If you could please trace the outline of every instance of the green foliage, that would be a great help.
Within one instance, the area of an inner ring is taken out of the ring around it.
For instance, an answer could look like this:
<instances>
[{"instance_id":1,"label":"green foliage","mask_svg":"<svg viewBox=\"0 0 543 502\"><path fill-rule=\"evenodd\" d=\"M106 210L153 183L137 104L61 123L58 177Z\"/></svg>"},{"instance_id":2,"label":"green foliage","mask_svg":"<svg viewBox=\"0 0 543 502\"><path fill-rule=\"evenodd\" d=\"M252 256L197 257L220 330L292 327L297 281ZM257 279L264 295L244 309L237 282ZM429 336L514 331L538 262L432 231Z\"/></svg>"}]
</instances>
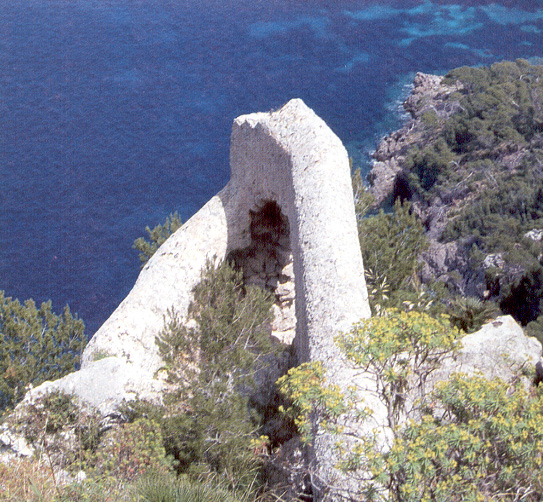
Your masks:
<instances>
[{"instance_id":1,"label":"green foliage","mask_svg":"<svg viewBox=\"0 0 543 502\"><path fill-rule=\"evenodd\" d=\"M92 355L92 361L97 361L105 359L109 357L111 357L111 355L108 351L103 349L99 349L99 350L93 352Z\"/></svg>"},{"instance_id":2,"label":"green foliage","mask_svg":"<svg viewBox=\"0 0 543 502\"><path fill-rule=\"evenodd\" d=\"M29 415L32 419L25 431L27 439L35 443L41 440L44 434L50 434L62 430L65 426L74 425L78 419L78 408L74 400L73 396L57 391L46 394L37 403L29 404Z\"/></svg>"},{"instance_id":3,"label":"green foliage","mask_svg":"<svg viewBox=\"0 0 543 502\"><path fill-rule=\"evenodd\" d=\"M543 67L529 64L521 59L514 62L497 63L487 68L464 67L453 70L444 78L444 84L457 87L457 92L451 92L443 97L443 110L455 110L437 118L434 110L427 110L422 116L424 146L414 146L406 153L404 165L409 175L410 190L427 202L438 191L445 192L458 188L457 184L471 178L473 182L478 181L478 190L492 183L493 176L501 169L495 159L517 152L522 148L530 147L530 151L542 149L539 143L543 126Z\"/></svg>"},{"instance_id":4,"label":"green foliage","mask_svg":"<svg viewBox=\"0 0 543 502\"><path fill-rule=\"evenodd\" d=\"M32 300L28 300L23 304L6 296L0 291L0 376L0 412L17 404L25 394L25 388L30 384L36 386L47 380L54 380L77 369L81 353L87 342L84 332L84 323L71 313L68 307L65 307L63 314L58 316L52 312L51 302L43 303L38 309Z\"/></svg>"},{"instance_id":5,"label":"green foliage","mask_svg":"<svg viewBox=\"0 0 543 502\"><path fill-rule=\"evenodd\" d=\"M444 414L438 418L427 415L418 423L411 423L399 436L390 452L385 458L385 466L391 479L397 480L390 500L411 502L429 500L441 502L498 500L511 501L522 500L539 501L543 492L543 480L541 473L543 462L543 399L539 396L530 395L519 385L509 389L506 383L498 379L490 381L482 377L470 377L455 375L449 381L439 385L434 394L438 406L443 408Z\"/></svg>"},{"instance_id":6,"label":"green foliage","mask_svg":"<svg viewBox=\"0 0 543 502\"><path fill-rule=\"evenodd\" d=\"M406 166L411 172L411 183L414 188L415 186L420 194L430 190L443 174L447 172L451 163L455 158L444 138L439 138L435 141L421 150L418 146L413 147L406 156Z\"/></svg>"},{"instance_id":7,"label":"green foliage","mask_svg":"<svg viewBox=\"0 0 543 502\"><path fill-rule=\"evenodd\" d=\"M66 486L59 487L60 495L54 498L45 499L48 501L59 502L138 502L138 498L134 494L132 487L122 480L87 478L84 482L78 483L73 483Z\"/></svg>"},{"instance_id":8,"label":"green foliage","mask_svg":"<svg viewBox=\"0 0 543 502\"><path fill-rule=\"evenodd\" d=\"M479 330L484 323L496 316L498 310L494 303L488 302L483 302L477 298L473 297L456 297L451 303L449 310L449 318L452 325L467 333L471 333Z\"/></svg>"},{"instance_id":9,"label":"green foliage","mask_svg":"<svg viewBox=\"0 0 543 502\"><path fill-rule=\"evenodd\" d=\"M237 272L226 263L215 268L212 264L208 264L199 283L194 290L194 300L189 309L189 315L197 324L197 328L186 328L175 313L170 313L166 328L156 339L160 353L168 368L171 381L177 381L188 375L191 382L196 373L200 382L206 386L223 385L225 380L229 381L231 386L247 385L252 377L252 371L259 360L273 349L268 332L273 299L269 293L255 286L244 286L242 272Z\"/></svg>"},{"instance_id":10,"label":"green foliage","mask_svg":"<svg viewBox=\"0 0 543 502\"><path fill-rule=\"evenodd\" d=\"M535 321L532 321L526 326L525 331L526 335L534 337L542 343L543 343L543 316L539 316Z\"/></svg>"},{"instance_id":11,"label":"green foliage","mask_svg":"<svg viewBox=\"0 0 543 502\"><path fill-rule=\"evenodd\" d=\"M133 247L140 252L139 258L143 266L168 238L172 234L182 226L181 219L176 211L168 216L162 225L159 224L152 229L148 226L145 229L148 235L148 241L144 237L140 237L134 241Z\"/></svg>"},{"instance_id":12,"label":"green foliage","mask_svg":"<svg viewBox=\"0 0 543 502\"><path fill-rule=\"evenodd\" d=\"M486 289L501 309L525 325L543 313L543 263L543 243L524 238L527 231L543 227L543 66L532 65L522 59L514 62L497 63L485 68L462 67L451 71L442 82L451 88L440 96L438 105L421 109L415 136L417 142L398 158L402 167L401 180L407 185L401 189L403 196L414 199L421 209L436 204L447 213L447 226L442 230L439 224L432 225L432 231L442 232L441 241L457 241L459 252L468 260L469 268L463 280L463 285L479 285L482 262L486 255L500 253L505 264L501 272L486 283ZM395 306L393 278L389 274L385 277L392 288L384 307Z\"/></svg>"},{"instance_id":13,"label":"green foliage","mask_svg":"<svg viewBox=\"0 0 543 502\"><path fill-rule=\"evenodd\" d=\"M541 108L543 101L543 67L531 65L522 59L515 62L506 62L494 64L488 68L471 68L465 67L454 70L447 75L445 82L451 83L460 82L463 86L460 102L461 108L447 126L448 139L457 151L464 152L480 148L488 149L502 143L509 143L517 145L523 145L531 140L533 136L543 131L543 116Z\"/></svg>"},{"instance_id":14,"label":"green foliage","mask_svg":"<svg viewBox=\"0 0 543 502\"><path fill-rule=\"evenodd\" d=\"M374 500L392 502L447 502L500 500L509 501L540 501L543 493L543 396L532 389L528 392L522 383L508 384L498 379L488 380L480 376L453 375L449 381L439 383L431 393L424 392L425 381L445 357L451 356L459 347L460 331L450 327L444 318L434 319L420 312L393 312L361 322L352 332L337 339L340 347L357 368L373 374L377 382L376 394L387 409L393 440L389 446L383 447L383 439L376 430L355 436L350 432L348 444L338 436L337 448L342 458L338 466L358 481L358 491L353 500ZM324 374L313 370L320 366L313 364L290 371L281 387L306 416L313 410L333 421L347 409L352 416L372 422L371 409L358 413L360 406L354 399L341 403L340 393L334 395L331 410L327 394L329 387ZM420 397L411 409L407 409L418 392ZM419 419L405 421L413 412Z\"/></svg>"},{"instance_id":15,"label":"green foliage","mask_svg":"<svg viewBox=\"0 0 543 502\"><path fill-rule=\"evenodd\" d=\"M538 173L524 169L513 174L502 176L499 184L493 184L477 194L471 204L465 206L447 227L443 235L444 240L452 240L467 236L474 236L477 244L482 250L492 251L498 246L509 251L515 243L519 242L526 231L536 227L543 222L543 184Z\"/></svg>"},{"instance_id":16,"label":"green foliage","mask_svg":"<svg viewBox=\"0 0 543 502\"><path fill-rule=\"evenodd\" d=\"M196 483L185 480L178 481L171 477L153 473L153 474L142 477L135 487L141 502L240 502L227 491L223 490L211 485L202 483Z\"/></svg>"},{"instance_id":17,"label":"green foliage","mask_svg":"<svg viewBox=\"0 0 543 502\"><path fill-rule=\"evenodd\" d=\"M381 210L377 215L359 219L359 237L365 268L370 272L366 275L369 291L375 290L371 307L375 310L379 303L383 308L401 301L402 291L411 288L420 269L418 258L419 253L427 246L427 242L422 224L416 215L412 213L410 204L396 201L393 213L386 213Z\"/></svg>"},{"instance_id":18,"label":"green foliage","mask_svg":"<svg viewBox=\"0 0 543 502\"><path fill-rule=\"evenodd\" d=\"M366 216L375 200L372 194L365 188L360 168L355 170L352 176L353 195L355 206L355 211L358 221L359 221Z\"/></svg>"},{"instance_id":19,"label":"green foliage","mask_svg":"<svg viewBox=\"0 0 543 502\"><path fill-rule=\"evenodd\" d=\"M23 402L13 413L6 417L6 424L9 429L24 437L36 450L37 458L46 459L50 468L63 469L70 471L79 471L84 463L84 457L98 445L100 437L100 415L98 411L91 407L78 402L74 396L58 391L54 391L43 395L33 395L31 399Z\"/></svg>"},{"instance_id":20,"label":"green foliage","mask_svg":"<svg viewBox=\"0 0 543 502\"><path fill-rule=\"evenodd\" d=\"M132 423L128 423L112 429L106 433L95 450L88 452L84 465L86 471L92 476L100 478L108 478L127 481L132 481L149 470L158 470L167 471L171 465L164 448L162 434L159 424L151 420L141 418Z\"/></svg>"},{"instance_id":21,"label":"green foliage","mask_svg":"<svg viewBox=\"0 0 543 502\"><path fill-rule=\"evenodd\" d=\"M335 420L349 409L345 402L345 397L338 386L326 384L325 371L320 361L308 362L289 370L287 374L280 378L277 383L280 391L292 404L286 409L281 407L280 411L292 417L303 442L307 443L313 440L316 432L317 424L330 430L338 432Z\"/></svg>"},{"instance_id":22,"label":"green foliage","mask_svg":"<svg viewBox=\"0 0 543 502\"><path fill-rule=\"evenodd\" d=\"M441 238L446 241L459 239L470 243L472 249L470 267L474 270L479 270L483 259L488 254L501 254L506 265L506 272L496 270L493 277L487 276L487 289L492 290L501 309L506 313L512 314L518 321L525 325L536 318L543 312L541 302L543 295L543 269L540 259L543 252L543 242L523 237L530 230L543 227L543 183L538 172L526 168L521 171L502 177L499 184L481 190L470 204L466 206L450 221Z\"/></svg>"},{"instance_id":23,"label":"green foliage","mask_svg":"<svg viewBox=\"0 0 543 502\"><path fill-rule=\"evenodd\" d=\"M169 410L162 423L163 433L166 448L179 462L179 470L197 478L219 475L232 487L247 485L253 480L258 464L251 442L258 430L258 418L249 406L249 395L254 386L253 378L263 359L272 349L269 333L270 311L273 300L270 294L253 286L244 287L241 272L234 271L226 262L216 268L209 264L203 273L201 281L194 291L194 301L189 310L190 317L195 321L196 327L188 329L173 312L164 330L156 341L167 368L169 381L177 387L166 399Z\"/></svg>"},{"instance_id":24,"label":"green foliage","mask_svg":"<svg viewBox=\"0 0 543 502\"><path fill-rule=\"evenodd\" d=\"M458 349L461 332L457 329L451 327L446 316L435 319L424 313L415 311L407 312L391 310L384 315L364 320L357 324L350 333L338 337L337 343L345 354L356 366L373 375L377 383L377 394L388 410L388 426L395 428L410 410L405 409L405 396L410 385L419 391L421 401L418 406L424 407L425 395L425 384L429 375L439 367L443 360Z\"/></svg>"}]
</instances>

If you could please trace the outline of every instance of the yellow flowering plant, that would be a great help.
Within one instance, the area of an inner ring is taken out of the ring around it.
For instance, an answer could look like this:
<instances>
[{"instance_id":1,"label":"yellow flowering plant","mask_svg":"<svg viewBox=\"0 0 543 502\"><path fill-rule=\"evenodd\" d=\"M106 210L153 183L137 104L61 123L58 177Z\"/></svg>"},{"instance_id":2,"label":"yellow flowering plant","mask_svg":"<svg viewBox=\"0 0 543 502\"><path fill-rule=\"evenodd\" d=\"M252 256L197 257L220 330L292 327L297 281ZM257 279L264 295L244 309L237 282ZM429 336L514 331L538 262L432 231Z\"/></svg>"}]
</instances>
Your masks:
<instances>
[{"instance_id":1,"label":"yellow flowering plant","mask_svg":"<svg viewBox=\"0 0 543 502\"><path fill-rule=\"evenodd\" d=\"M374 375L377 383L377 394L388 410L388 424L393 432L393 441L389 447L383 448L376 434L361 434L354 445L351 436L348 447L338 435L337 447L341 457L338 467L353 478L362 473L356 500L374 500L390 502L442 502L523 501L534 502L543 500L543 394L534 388L528 390L519 383L511 385L498 379L489 380L481 376L453 375L449 380L436 385L432 392L424 387L428 376L459 349L462 332L450 326L445 316L437 319L420 312L389 311L386 315L359 322L350 333L338 337L337 343L355 366ZM316 423L336 424L340 414L357 414L359 404L328 383L321 363L312 362L293 369L279 381L280 390L293 403L287 412L294 413L299 430L306 439L312 435ZM416 392L420 397L408 411L406 395ZM365 410L366 419L371 419L369 410Z\"/></svg>"}]
</instances>

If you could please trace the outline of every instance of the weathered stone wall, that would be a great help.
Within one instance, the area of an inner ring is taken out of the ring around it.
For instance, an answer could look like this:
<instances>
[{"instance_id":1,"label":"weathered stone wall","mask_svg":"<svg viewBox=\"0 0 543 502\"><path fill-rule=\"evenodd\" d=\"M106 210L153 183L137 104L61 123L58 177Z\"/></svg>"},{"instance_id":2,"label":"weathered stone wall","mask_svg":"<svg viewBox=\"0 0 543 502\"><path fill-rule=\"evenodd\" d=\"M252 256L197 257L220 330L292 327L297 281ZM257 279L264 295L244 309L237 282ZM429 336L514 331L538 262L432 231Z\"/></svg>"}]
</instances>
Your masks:
<instances>
[{"instance_id":1,"label":"weathered stone wall","mask_svg":"<svg viewBox=\"0 0 543 502\"><path fill-rule=\"evenodd\" d=\"M268 203L275 203L288 223L288 244L282 244L284 252L292 251L292 273L288 268L289 257L283 257L281 264L295 279L296 301L296 336L294 342L299 362L317 359L329 361L331 370L336 367L337 352L332 337L340 331L349 329L353 322L370 314L358 241L347 152L340 141L321 119L300 100L293 100L278 111L241 116L234 121L231 143L231 180L223 190L209 202L162 246L143 269L133 289L118 308L94 336L83 355L83 368L91 364L97 354L105 353L119 357L152 373L161 366L154 342L155 337L164 324L164 317L171 308L182 314L186 313L192 294L192 289L199 280L201 270L208 258L223 259L231 253L249 248L255 244L251 234L251 218Z\"/></svg>"},{"instance_id":2,"label":"weathered stone wall","mask_svg":"<svg viewBox=\"0 0 543 502\"><path fill-rule=\"evenodd\" d=\"M171 309L182 315L186 314L206 260L233 257L246 267L246 280L272 290L276 296L274 334L286 342L293 341L298 362L322 360L333 383L350 384L351 378L334 343L334 335L350 329L352 323L370 314L357 231L348 155L340 140L315 113L300 100L292 100L278 111L241 116L234 121L231 139L231 179L227 185L173 235L167 241L146 264L131 292L96 333L83 353L81 371L56 382L44 384L43 391L54 388L72 389L84 400L98 406L105 413L123 398L158 395L161 387L160 375L161 361L154 341ZM332 439L323 434L316 439L311 466L317 501L320 497L320 489L330 483L334 472ZM108 382L116 382L104 390L92 385L93 381Z\"/></svg>"}]
</instances>

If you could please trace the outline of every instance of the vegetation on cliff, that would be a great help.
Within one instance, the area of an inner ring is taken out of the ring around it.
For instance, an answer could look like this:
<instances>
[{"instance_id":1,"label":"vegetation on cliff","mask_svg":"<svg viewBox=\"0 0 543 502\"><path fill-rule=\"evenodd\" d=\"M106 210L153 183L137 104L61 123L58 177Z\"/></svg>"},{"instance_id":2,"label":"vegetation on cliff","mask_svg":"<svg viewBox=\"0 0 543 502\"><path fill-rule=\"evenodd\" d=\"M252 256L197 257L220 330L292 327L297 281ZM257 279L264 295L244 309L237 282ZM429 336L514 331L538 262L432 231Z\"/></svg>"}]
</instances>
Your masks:
<instances>
[{"instance_id":1,"label":"vegetation on cliff","mask_svg":"<svg viewBox=\"0 0 543 502\"><path fill-rule=\"evenodd\" d=\"M47 380L57 379L77 369L82 351L87 341L84 331L84 322L73 315L67 305L61 315L56 315L52 310L51 302L45 302L38 308L31 299L21 304L18 300L7 297L0 290L0 414L8 408L14 407L24 396L29 385L36 386Z\"/></svg>"},{"instance_id":2,"label":"vegetation on cliff","mask_svg":"<svg viewBox=\"0 0 543 502\"><path fill-rule=\"evenodd\" d=\"M250 405L250 397L255 388L255 376L263 365L262 361L273 349L269 331L273 300L270 294L255 286L244 286L241 272L234 271L226 262L217 267L209 264L194 292L194 300L188 313L196 325L188 329L173 311L165 329L157 338L157 343L166 366L172 390L165 398L165 414L161 420L166 449L176 459L178 471L192 476L219 475L231 488L248 487L253 480L258 466L258 459L254 454L253 440L257 440L260 423L259 410Z\"/></svg>"},{"instance_id":3,"label":"vegetation on cliff","mask_svg":"<svg viewBox=\"0 0 543 502\"><path fill-rule=\"evenodd\" d=\"M448 380L437 383L432 392L424 392L430 376L445 359L456 353L461 345L461 333L450 325L445 317L433 318L422 312L402 312L393 310L359 323L350 333L340 336L337 341L343 352L356 368L374 375L377 382L375 394L386 409L391 435L388 444L383 443L383 431L375 426L372 410L327 381L325 372L319 362L308 363L293 369L278 384L292 404L287 412L295 416L306 442L310 443L318 416L321 429L337 435L336 448L340 458L339 467L356 482L352 500L392 502L451 501L520 500L539 501L543 492L541 469L543 462L543 396L540 389L527 389L518 381L509 383L496 379L455 374ZM368 426L354 430L345 423L345 416Z\"/></svg>"},{"instance_id":4,"label":"vegetation on cliff","mask_svg":"<svg viewBox=\"0 0 543 502\"><path fill-rule=\"evenodd\" d=\"M216 267L210 263L202 273L201 281L195 288L189 314L191 321L187 327L175 312L171 313L156 341L163 360L169 390L162 405L136 400L121 407L113 424L96 411L75 401L75 397L56 392L30 401L7 418L11 430L22 435L46 465L22 463L0 469L0 488L5 489L6 499L0 492L0 500L32 500L32 493L54 501L107 500L184 502L210 500L232 502L255 500L266 482L259 477L262 449L266 450L268 437L261 437L262 414L266 412L254 399L255 383L265 365L264 361L275 349L269 331L273 296L255 286L244 286L242 274L224 263ZM74 476L82 470L88 479L83 483L58 482L55 476L60 468ZM20 489L11 483L19 468L24 476L29 470L28 487Z\"/></svg>"},{"instance_id":5,"label":"vegetation on cliff","mask_svg":"<svg viewBox=\"0 0 543 502\"><path fill-rule=\"evenodd\" d=\"M133 248L139 251L139 258L142 265L143 266L167 239L173 233L182 226L182 222L177 212L173 212L167 217L164 223L156 226L152 229L148 226L145 229L148 235L148 238L140 237L135 240L133 244Z\"/></svg>"},{"instance_id":6,"label":"vegetation on cliff","mask_svg":"<svg viewBox=\"0 0 543 502\"><path fill-rule=\"evenodd\" d=\"M418 254L423 258L426 279L433 277L447 284L452 294L470 295L495 301L504 313L509 313L525 326L543 313L543 244L537 231L543 227L543 68L519 59L515 62L496 63L487 68L461 68L451 71L437 85L433 80L426 90L424 86L407 100L406 105L414 118L399 134L400 139L390 153L399 166L392 197L412 202L413 213L419 216L430 240L429 250ZM448 255L445 261L437 257Z\"/></svg>"}]
</instances>

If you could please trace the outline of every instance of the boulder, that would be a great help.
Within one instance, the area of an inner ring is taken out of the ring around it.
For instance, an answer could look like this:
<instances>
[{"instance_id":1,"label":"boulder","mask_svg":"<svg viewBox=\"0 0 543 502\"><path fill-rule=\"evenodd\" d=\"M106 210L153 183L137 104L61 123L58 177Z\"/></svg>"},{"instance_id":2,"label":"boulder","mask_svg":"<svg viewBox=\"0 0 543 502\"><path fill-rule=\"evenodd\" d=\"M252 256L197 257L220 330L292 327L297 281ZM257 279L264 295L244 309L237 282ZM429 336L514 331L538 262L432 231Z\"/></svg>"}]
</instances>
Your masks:
<instances>
[{"instance_id":1,"label":"boulder","mask_svg":"<svg viewBox=\"0 0 543 502\"><path fill-rule=\"evenodd\" d=\"M462 348L455 357L447 360L443 366L435 376L439 380L443 380L449 377L453 372L461 372L470 375L479 373L490 379L499 378L508 382L523 374L533 376L536 364L540 361L542 354L542 344L535 338L526 336L523 329L512 317L507 315L499 317L487 323L477 332L462 337ZM531 384L528 377L526 383Z\"/></svg>"},{"instance_id":2,"label":"boulder","mask_svg":"<svg viewBox=\"0 0 543 502\"><path fill-rule=\"evenodd\" d=\"M461 341L462 347L455 355L445 359L441 367L431 373L426 382L423 394L429 395L439 382L446 381L455 373L461 373L469 376L480 375L488 379L498 378L504 381L504 385L515 383L520 378L527 389L533 385L536 373L536 367L541 366L542 344L535 338L526 336L523 329L512 317L507 315L499 317L482 326L479 331L464 336ZM411 410L414 402L421 396L421 388L415 388L408 397L406 409ZM408 414L407 418L418 419L418 412ZM438 415L440 410L435 410Z\"/></svg>"},{"instance_id":3,"label":"boulder","mask_svg":"<svg viewBox=\"0 0 543 502\"><path fill-rule=\"evenodd\" d=\"M103 417L116 413L119 403L132 400L137 397L147 400L157 400L164 383L154 374L144 371L141 367L122 358L112 356L91 362L79 371L69 374L58 380L45 382L28 392L20 407L50 392L57 391L70 395L75 395L80 400L98 410Z\"/></svg>"}]
</instances>

